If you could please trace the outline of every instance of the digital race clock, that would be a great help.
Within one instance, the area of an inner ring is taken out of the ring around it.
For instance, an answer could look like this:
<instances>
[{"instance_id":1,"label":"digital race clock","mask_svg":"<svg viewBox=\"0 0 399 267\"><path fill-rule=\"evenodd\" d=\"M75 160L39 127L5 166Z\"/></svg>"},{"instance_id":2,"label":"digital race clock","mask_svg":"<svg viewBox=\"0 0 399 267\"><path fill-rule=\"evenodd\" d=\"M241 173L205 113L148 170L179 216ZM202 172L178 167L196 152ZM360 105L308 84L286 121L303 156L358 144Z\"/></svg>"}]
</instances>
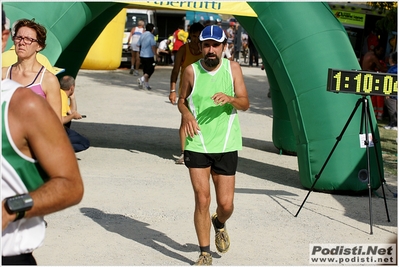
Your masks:
<instances>
[{"instance_id":1,"label":"digital race clock","mask_svg":"<svg viewBox=\"0 0 399 267\"><path fill-rule=\"evenodd\" d=\"M383 73L360 71L352 71L344 70L328 69L328 79L327 90L333 92L352 93L366 95L382 95L384 96L397 95L398 86L397 81L397 74L387 73Z\"/></svg>"}]
</instances>

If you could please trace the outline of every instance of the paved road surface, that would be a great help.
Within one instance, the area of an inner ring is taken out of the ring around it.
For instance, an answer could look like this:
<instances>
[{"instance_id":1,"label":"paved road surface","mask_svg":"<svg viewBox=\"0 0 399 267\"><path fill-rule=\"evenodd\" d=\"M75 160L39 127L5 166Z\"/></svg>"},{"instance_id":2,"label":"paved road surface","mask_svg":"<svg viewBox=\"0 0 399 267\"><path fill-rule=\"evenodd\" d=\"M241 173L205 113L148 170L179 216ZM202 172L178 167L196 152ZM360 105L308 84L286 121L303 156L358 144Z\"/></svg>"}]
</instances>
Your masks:
<instances>
[{"instance_id":1,"label":"paved road surface","mask_svg":"<svg viewBox=\"0 0 399 267\"><path fill-rule=\"evenodd\" d=\"M186 167L174 164L174 157L180 154L178 131L180 117L177 108L169 103L168 96L171 66L158 67L150 81L153 91L138 89L135 76L129 75L128 70L104 71L81 70L77 77L76 91L79 111L88 117L72 124L72 128L91 139L91 147L86 151L77 154L85 185L85 196L80 204L61 212L47 216L48 228L44 245L34 253L39 265L191 265L198 257L197 241L193 224L193 194ZM397 181L395 177L389 177L386 193L391 222L387 222L383 199L374 194L372 202L373 235L370 235L368 196L348 196L312 192L298 217L294 217L307 192L299 183L297 160L294 156L280 155L272 142L272 116L271 100L267 98L268 84L265 74L258 68L242 67L252 107L247 112L239 112L242 127L244 149L240 152L235 195L235 212L227 224L232 244L228 253L221 255L216 252L215 245L211 244L215 265L309 265L309 245L317 243L328 244L384 244L397 239L397 201L392 192L396 192ZM210 210L215 211L214 198Z\"/></svg>"}]
</instances>

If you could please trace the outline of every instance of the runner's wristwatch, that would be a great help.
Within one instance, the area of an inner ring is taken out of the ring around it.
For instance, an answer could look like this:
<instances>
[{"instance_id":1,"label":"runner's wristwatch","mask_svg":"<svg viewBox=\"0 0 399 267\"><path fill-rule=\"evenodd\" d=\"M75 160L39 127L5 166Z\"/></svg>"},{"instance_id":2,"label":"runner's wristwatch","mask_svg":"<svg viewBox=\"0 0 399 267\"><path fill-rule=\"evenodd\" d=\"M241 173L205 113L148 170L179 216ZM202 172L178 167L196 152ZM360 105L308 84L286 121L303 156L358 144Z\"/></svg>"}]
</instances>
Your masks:
<instances>
[{"instance_id":1,"label":"runner's wristwatch","mask_svg":"<svg viewBox=\"0 0 399 267\"><path fill-rule=\"evenodd\" d=\"M25 216L25 212L29 210L33 207L33 201L32 197L28 194L21 194L23 195L18 195L11 197L5 199L5 208L9 214L17 214L17 215L14 221L20 220L21 219Z\"/></svg>"}]
</instances>

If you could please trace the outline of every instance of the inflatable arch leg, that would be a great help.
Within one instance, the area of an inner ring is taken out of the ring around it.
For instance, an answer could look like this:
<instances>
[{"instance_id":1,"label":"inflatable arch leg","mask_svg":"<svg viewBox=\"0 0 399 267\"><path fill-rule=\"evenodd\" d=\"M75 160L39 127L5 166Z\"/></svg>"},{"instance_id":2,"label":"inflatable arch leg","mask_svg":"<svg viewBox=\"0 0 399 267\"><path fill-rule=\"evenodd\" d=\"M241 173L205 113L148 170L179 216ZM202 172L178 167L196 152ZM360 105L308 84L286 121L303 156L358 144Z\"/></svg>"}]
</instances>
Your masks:
<instances>
[{"instance_id":1,"label":"inflatable arch leg","mask_svg":"<svg viewBox=\"0 0 399 267\"><path fill-rule=\"evenodd\" d=\"M70 75L75 78L86 56L92 45L106 26L127 4L115 2L8 2L3 3L7 16L13 22L22 18L34 19L47 28L47 43L52 45L49 45L43 50L43 54L48 58L51 64L64 68L65 72L57 76Z\"/></svg>"},{"instance_id":2,"label":"inflatable arch leg","mask_svg":"<svg viewBox=\"0 0 399 267\"><path fill-rule=\"evenodd\" d=\"M272 101L273 115L273 130L272 134L273 142L276 147L280 149L280 153L296 155L296 147L295 138L288 112L287 105L281 103L285 103L283 95L280 89L274 72L266 60L263 64L267 73L268 80L270 85L270 89Z\"/></svg>"},{"instance_id":3,"label":"inflatable arch leg","mask_svg":"<svg viewBox=\"0 0 399 267\"><path fill-rule=\"evenodd\" d=\"M282 120L282 123L274 123L273 136L274 143L280 148L286 149L291 147L292 140L295 140L295 150L297 154L301 184L309 189L326 160L345 124L354 108L359 96L348 94L336 94L326 91L328 68L341 69L361 69L351 46L346 32L339 21L335 18L327 4L314 2L247 2L259 16L257 18L243 17L236 17L242 26L247 30L264 61L268 77L273 89L272 94L274 120ZM359 108L352 120L315 186L315 190L363 191L367 189L367 183L357 178L359 171L367 168L366 149L360 148L359 133L361 122L361 109ZM381 153L374 153L375 148L371 146L370 151L371 186L374 190L381 185L379 173L383 174ZM288 113L294 137L290 138L290 128L285 121L284 112ZM373 116L374 131L379 140L379 135L376 120ZM289 132L286 137L280 139L277 135ZM376 143L376 149L381 152L380 144ZM379 170L377 164L377 156L381 165ZM286 110L276 108L282 106L286 106Z\"/></svg>"}]
</instances>

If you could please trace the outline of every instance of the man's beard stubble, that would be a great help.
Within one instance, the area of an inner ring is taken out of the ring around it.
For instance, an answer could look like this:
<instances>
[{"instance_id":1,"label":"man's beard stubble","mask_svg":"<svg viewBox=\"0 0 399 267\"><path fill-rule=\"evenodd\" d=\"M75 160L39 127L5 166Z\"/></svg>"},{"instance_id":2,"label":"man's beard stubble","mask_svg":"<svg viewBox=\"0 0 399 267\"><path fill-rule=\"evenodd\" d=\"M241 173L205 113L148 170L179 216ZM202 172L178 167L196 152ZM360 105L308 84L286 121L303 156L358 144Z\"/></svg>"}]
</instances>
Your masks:
<instances>
[{"instance_id":1,"label":"man's beard stubble","mask_svg":"<svg viewBox=\"0 0 399 267\"><path fill-rule=\"evenodd\" d=\"M218 65L220 61L220 60L216 55L216 58L214 59L210 59L208 54L204 58L204 62L206 66L212 68L218 66Z\"/></svg>"}]
</instances>

